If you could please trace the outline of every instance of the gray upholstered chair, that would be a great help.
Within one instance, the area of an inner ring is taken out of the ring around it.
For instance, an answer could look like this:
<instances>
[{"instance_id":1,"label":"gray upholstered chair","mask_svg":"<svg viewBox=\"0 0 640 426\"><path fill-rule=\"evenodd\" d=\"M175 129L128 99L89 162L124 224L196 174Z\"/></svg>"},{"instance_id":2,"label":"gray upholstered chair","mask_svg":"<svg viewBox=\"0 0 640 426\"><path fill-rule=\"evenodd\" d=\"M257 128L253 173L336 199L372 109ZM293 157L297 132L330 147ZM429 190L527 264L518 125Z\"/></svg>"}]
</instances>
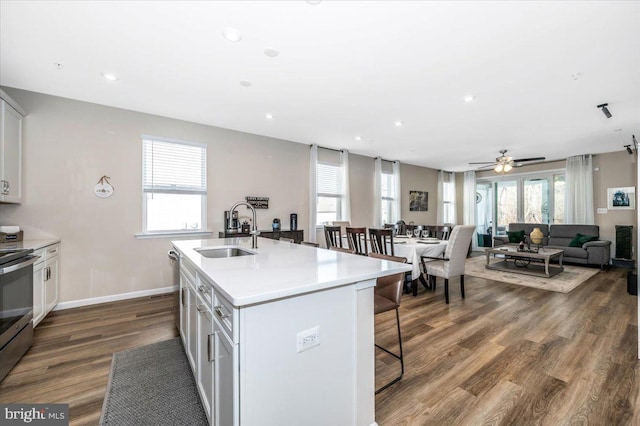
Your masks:
<instances>
[{"instance_id":1,"label":"gray upholstered chair","mask_svg":"<svg viewBox=\"0 0 640 426\"><path fill-rule=\"evenodd\" d=\"M422 256L422 260L432 260L424 263L425 267L425 271L434 290L436 277L440 277L444 278L445 284L445 298L447 305L449 302L448 285L450 277L460 276L461 297L464 298L464 279L465 263L473 235L475 231L475 225L459 225L454 227L449 238L443 257L436 257Z\"/></svg>"}]
</instances>

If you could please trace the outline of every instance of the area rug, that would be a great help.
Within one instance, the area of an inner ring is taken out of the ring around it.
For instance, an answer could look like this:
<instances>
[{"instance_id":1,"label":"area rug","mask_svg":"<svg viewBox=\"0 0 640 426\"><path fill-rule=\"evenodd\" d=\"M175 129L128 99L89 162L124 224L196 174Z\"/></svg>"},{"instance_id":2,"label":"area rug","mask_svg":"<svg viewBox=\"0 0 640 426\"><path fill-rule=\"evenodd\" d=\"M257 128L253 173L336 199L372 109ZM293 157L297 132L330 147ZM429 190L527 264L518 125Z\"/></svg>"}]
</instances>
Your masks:
<instances>
[{"instance_id":1,"label":"area rug","mask_svg":"<svg viewBox=\"0 0 640 426\"><path fill-rule=\"evenodd\" d=\"M179 337L150 345L114 354L110 373L109 382L102 410L100 424L105 426L148 425L209 425L199 397L193 375Z\"/></svg>"},{"instance_id":2,"label":"area rug","mask_svg":"<svg viewBox=\"0 0 640 426\"><path fill-rule=\"evenodd\" d=\"M563 293L568 293L600 271L598 268L591 268L569 265L563 265L564 271L550 278L538 277L489 269L485 269L486 259L485 255L467 259L465 267L465 275L530 287L551 291Z\"/></svg>"}]
</instances>

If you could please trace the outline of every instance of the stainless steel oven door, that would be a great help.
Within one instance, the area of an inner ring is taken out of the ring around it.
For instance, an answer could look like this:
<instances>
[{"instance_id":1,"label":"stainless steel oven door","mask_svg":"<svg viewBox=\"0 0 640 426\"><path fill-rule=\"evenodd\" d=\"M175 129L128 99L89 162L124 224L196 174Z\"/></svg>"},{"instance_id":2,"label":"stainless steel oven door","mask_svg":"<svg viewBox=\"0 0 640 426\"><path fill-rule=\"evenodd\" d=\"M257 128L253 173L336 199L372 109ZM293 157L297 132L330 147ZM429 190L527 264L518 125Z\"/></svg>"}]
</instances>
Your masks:
<instances>
[{"instance_id":1,"label":"stainless steel oven door","mask_svg":"<svg viewBox=\"0 0 640 426\"><path fill-rule=\"evenodd\" d=\"M33 264L39 257L30 255L0 266L0 348L4 347L15 335L31 321L33 313Z\"/></svg>"}]
</instances>

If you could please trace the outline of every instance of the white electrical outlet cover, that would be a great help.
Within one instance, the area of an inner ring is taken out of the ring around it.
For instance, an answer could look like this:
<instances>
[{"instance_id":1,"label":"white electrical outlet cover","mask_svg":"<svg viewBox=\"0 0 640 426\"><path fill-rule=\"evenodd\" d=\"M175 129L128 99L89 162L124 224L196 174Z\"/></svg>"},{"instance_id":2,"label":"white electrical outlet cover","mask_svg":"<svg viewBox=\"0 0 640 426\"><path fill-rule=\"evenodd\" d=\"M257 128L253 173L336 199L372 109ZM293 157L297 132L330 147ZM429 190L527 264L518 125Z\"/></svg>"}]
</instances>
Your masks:
<instances>
[{"instance_id":1,"label":"white electrical outlet cover","mask_svg":"<svg viewBox=\"0 0 640 426\"><path fill-rule=\"evenodd\" d=\"M296 337L297 349L297 353L304 351L320 344L319 326L318 326L299 332Z\"/></svg>"},{"instance_id":2,"label":"white electrical outlet cover","mask_svg":"<svg viewBox=\"0 0 640 426\"><path fill-rule=\"evenodd\" d=\"M597 208L597 214L607 214L607 208Z\"/></svg>"}]
</instances>

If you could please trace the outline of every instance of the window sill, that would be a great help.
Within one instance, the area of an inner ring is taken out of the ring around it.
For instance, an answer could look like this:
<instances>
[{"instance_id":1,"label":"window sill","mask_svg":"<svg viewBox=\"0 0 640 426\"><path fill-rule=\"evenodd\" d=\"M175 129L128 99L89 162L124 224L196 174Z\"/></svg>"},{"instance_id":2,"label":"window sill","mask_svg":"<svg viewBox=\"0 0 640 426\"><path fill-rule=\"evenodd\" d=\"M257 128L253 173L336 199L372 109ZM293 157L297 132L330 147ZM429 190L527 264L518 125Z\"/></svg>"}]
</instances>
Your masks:
<instances>
[{"instance_id":1,"label":"window sill","mask_svg":"<svg viewBox=\"0 0 640 426\"><path fill-rule=\"evenodd\" d=\"M135 239L145 239L166 238L170 238L191 237L189 238L198 237L210 237L213 235L213 231L177 231L175 232L168 232L146 233L139 233L135 234Z\"/></svg>"}]
</instances>

